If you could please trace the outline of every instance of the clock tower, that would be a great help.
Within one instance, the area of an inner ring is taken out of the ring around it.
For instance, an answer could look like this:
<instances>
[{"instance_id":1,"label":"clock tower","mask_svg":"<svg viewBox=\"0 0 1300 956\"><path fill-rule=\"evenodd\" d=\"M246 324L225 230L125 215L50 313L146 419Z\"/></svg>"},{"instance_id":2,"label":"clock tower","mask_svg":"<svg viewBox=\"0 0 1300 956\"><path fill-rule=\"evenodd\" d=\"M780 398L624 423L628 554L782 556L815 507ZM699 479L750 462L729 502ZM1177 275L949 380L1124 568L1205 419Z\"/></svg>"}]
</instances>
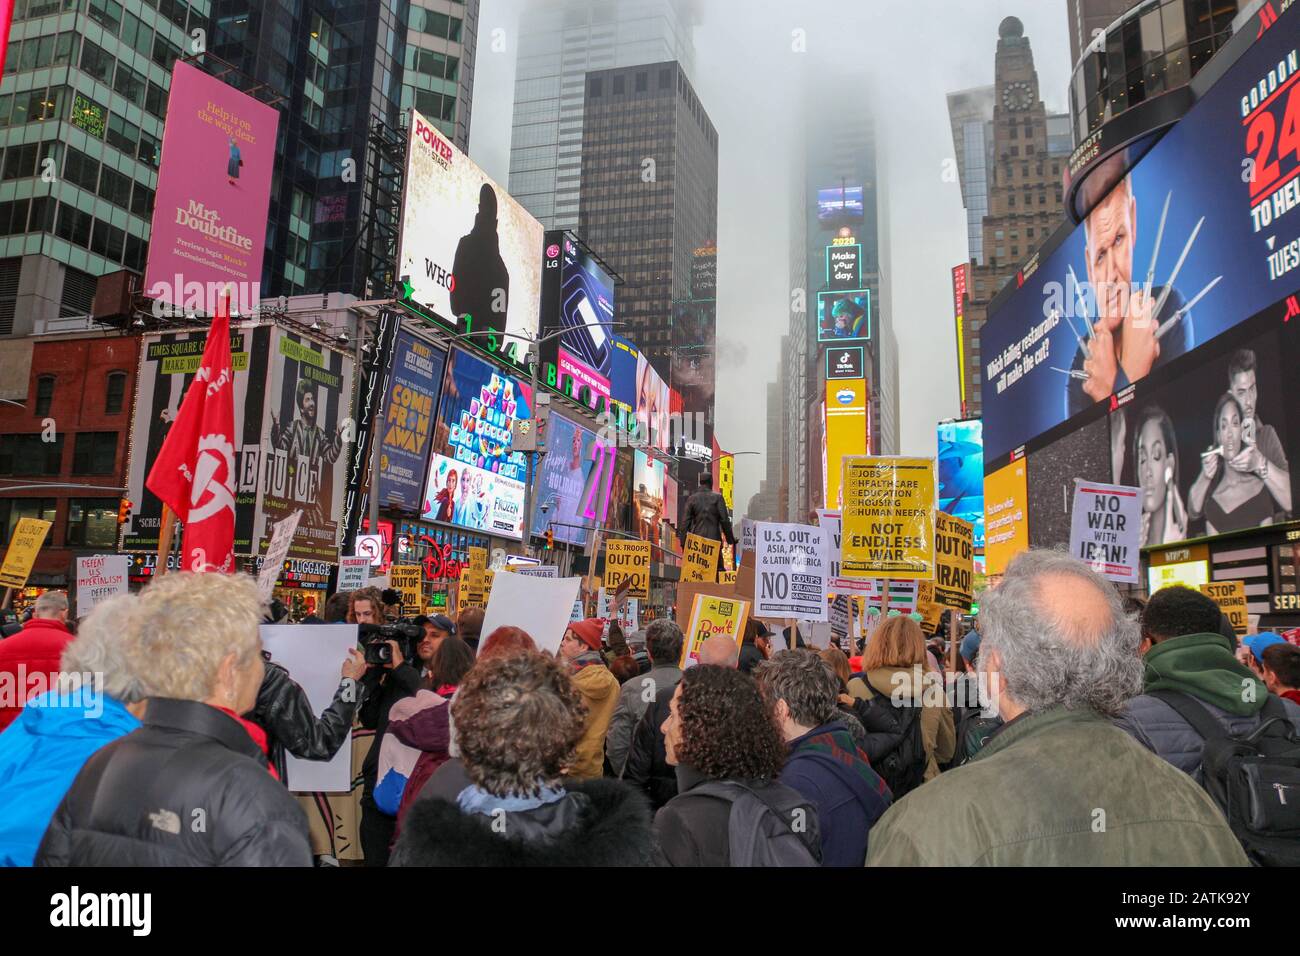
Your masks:
<instances>
[{"instance_id":1,"label":"clock tower","mask_svg":"<svg viewBox=\"0 0 1300 956\"><path fill-rule=\"evenodd\" d=\"M1064 158L1048 155L1047 114L1040 93L1031 47L1020 20L1009 16L1000 24L995 63L994 98L991 145L988 154L988 209L982 223L984 264L970 263L961 358L966 365L967 415L977 417L982 413L981 386L983 363L979 341L989 302L1008 281L1014 281L1021 267L1063 221L1062 187Z\"/></svg>"}]
</instances>

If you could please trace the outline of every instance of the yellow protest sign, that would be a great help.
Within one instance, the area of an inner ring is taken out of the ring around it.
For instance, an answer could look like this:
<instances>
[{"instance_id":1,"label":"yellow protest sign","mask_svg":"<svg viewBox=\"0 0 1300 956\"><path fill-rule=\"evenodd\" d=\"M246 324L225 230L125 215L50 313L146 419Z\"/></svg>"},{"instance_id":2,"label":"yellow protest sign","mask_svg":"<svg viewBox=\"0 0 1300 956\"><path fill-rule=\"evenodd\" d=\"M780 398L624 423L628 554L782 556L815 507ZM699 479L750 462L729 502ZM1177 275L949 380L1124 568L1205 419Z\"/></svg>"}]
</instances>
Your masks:
<instances>
[{"instance_id":1,"label":"yellow protest sign","mask_svg":"<svg viewBox=\"0 0 1300 956\"><path fill-rule=\"evenodd\" d=\"M421 613L422 601L421 574L421 566L417 564L411 565L395 565L390 567L390 583L392 588L400 593L402 597L403 614L409 615Z\"/></svg>"},{"instance_id":2,"label":"yellow protest sign","mask_svg":"<svg viewBox=\"0 0 1300 956\"><path fill-rule=\"evenodd\" d=\"M1200 585L1199 591L1213 599L1228 618L1238 636L1246 635L1249 625L1247 603L1243 580L1234 580L1209 583Z\"/></svg>"},{"instance_id":3,"label":"yellow protest sign","mask_svg":"<svg viewBox=\"0 0 1300 956\"><path fill-rule=\"evenodd\" d=\"M0 570L0 587L21 588L25 585L52 522L30 517L24 517L19 519L15 527Z\"/></svg>"},{"instance_id":4,"label":"yellow protest sign","mask_svg":"<svg viewBox=\"0 0 1300 956\"><path fill-rule=\"evenodd\" d=\"M468 549L468 568L472 570L486 570L488 557L488 553L486 548L470 546Z\"/></svg>"},{"instance_id":5,"label":"yellow protest sign","mask_svg":"<svg viewBox=\"0 0 1300 956\"><path fill-rule=\"evenodd\" d=\"M466 569L460 574L458 593L458 603L460 608L474 607L481 608L486 608L486 571L477 569Z\"/></svg>"},{"instance_id":6,"label":"yellow protest sign","mask_svg":"<svg viewBox=\"0 0 1300 956\"><path fill-rule=\"evenodd\" d=\"M928 633L934 633L939 623L945 607L935 601L937 589L934 581L920 581L917 586L916 610L922 615L922 628Z\"/></svg>"},{"instance_id":7,"label":"yellow protest sign","mask_svg":"<svg viewBox=\"0 0 1300 956\"><path fill-rule=\"evenodd\" d=\"M936 563L933 600L938 606L968 611L973 601L973 585L974 527L972 523L940 511L935 513L935 539Z\"/></svg>"},{"instance_id":8,"label":"yellow protest sign","mask_svg":"<svg viewBox=\"0 0 1300 956\"><path fill-rule=\"evenodd\" d=\"M490 597L496 571L486 570L483 573L483 581L484 587L483 591L484 597L484 607L490 599Z\"/></svg>"},{"instance_id":9,"label":"yellow protest sign","mask_svg":"<svg viewBox=\"0 0 1300 956\"><path fill-rule=\"evenodd\" d=\"M729 597L714 596L701 593L695 596L680 665L683 669L698 663L700 647L705 640L717 634L728 635L739 646L743 633L749 608L749 602Z\"/></svg>"},{"instance_id":10,"label":"yellow protest sign","mask_svg":"<svg viewBox=\"0 0 1300 956\"><path fill-rule=\"evenodd\" d=\"M651 543L647 541L609 540L606 544L605 567L603 582L605 589L611 593L616 592L623 581L630 580L631 584L625 589L626 596L649 600L649 592L651 557Z\"/></svg>"},{"instance_id":11,"label":"yellow protest sign","mask_svg":"<svg viewBox=\"0 0 1300 956\"><path fill-rule=\"evenodd\" d=\"M840 574L846 578L890 578L902 580L930 580L934 577L935 554L934 527L935 471L933 459L886 456L858 456L843 458L843 494Z\"/></svg>"},{"instance_id":12,"label":"yellow protest sign","mask_svg":"<svg viewBox=\"0 0 1300 956\"><path fill-rule=\"evenodd\" d=\"M719 582L725 584L733 585L737 583L738 572L734 571L724 571L719 574Z\"/></svg>"},{"instance_id":13,"label":"yellow protest sign","mask_svg":"<svg viewBox=\"0 0 1300 956\"><path fill-rule=\"evenodd\" d=\"M692 533L687 535L682 557L681 580L689 582L712 581L716 579L719 553L721 545L719 541L707 538Z\"/></svg>"}]
</instances>

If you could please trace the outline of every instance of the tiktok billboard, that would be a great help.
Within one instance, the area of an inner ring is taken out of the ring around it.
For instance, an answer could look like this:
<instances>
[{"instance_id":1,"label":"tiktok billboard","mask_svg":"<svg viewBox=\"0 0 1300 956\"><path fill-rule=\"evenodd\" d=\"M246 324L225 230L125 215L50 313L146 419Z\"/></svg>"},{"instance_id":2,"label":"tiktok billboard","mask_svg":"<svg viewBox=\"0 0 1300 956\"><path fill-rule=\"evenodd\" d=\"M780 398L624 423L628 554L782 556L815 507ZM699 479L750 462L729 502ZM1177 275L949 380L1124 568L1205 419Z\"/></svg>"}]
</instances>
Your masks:
<instances>
[{"instance_id":1,"label":"tiktok billboard","mask_svg":"<svg viewBox=\"0 0 1300 956\"><path fill-rule=\"evenodd\" d=\"M172 76L144 286L147 296L169 306L206 315L215 314L218 299L232 285L232 308L247 315L258 305L279 114L277 110L242 93L184 61L176 61Z\"/></svg>"},{"instance_id":2,"label":"tiktok billboard","mask_svg":"<svg viewBox=\"0 0 1300 956\"><path fill-rule=\"evenodd\" d=\"M1097 414L1125 399L1134 383L1175 362L1171 375L1182 374L1198 360L1178 360L1300 289L1300 9L1288 9L1202 96L1192 109L1126 174L1121 152L1098 164L1082 188L1083 207L1091 210L1085 221L1052 250L1045 250L1016 276L1017 289L992 307L982 336L985 463L989 471L1008 463L1012 452L1074 417L1102 405Z\"/></svg>"}]
</instances>

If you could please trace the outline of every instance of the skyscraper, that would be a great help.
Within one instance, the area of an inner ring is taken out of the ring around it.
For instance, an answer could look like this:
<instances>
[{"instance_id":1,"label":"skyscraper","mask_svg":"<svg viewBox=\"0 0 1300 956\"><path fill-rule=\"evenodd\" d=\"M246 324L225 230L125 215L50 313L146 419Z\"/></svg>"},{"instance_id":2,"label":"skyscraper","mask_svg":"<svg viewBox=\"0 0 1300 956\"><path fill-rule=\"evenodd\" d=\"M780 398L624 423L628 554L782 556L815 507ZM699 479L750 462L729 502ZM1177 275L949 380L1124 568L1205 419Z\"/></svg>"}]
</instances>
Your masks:
<instances>
[{"instance_id":1,"label":"skyscraper","mask_svg":"<svg viewBox=\"0 0 1300 956\"><path fill-rule=\"evenodd\" d=\"M1129 8L1136 5L1141 0L1067 0L1067 12L1069 27L1071 61L1072 65L1078 62L1082 53L1098 32L1104 32L1111 23Z\"/></svg>"},{"instance_id":2,"label":"skyscraper","mask_svg":"<svg viewBox=\"0 0 1300 956\"><path fill-rule=\"evenodd\" d=\"M548 228L572 229L578 226L584 132L585 77L588 72L676 60L689 76L694 70L693 23L697 20L696 0L534 0L520 15L509 185L509 192Z\"/></svg>"}]
</instances>

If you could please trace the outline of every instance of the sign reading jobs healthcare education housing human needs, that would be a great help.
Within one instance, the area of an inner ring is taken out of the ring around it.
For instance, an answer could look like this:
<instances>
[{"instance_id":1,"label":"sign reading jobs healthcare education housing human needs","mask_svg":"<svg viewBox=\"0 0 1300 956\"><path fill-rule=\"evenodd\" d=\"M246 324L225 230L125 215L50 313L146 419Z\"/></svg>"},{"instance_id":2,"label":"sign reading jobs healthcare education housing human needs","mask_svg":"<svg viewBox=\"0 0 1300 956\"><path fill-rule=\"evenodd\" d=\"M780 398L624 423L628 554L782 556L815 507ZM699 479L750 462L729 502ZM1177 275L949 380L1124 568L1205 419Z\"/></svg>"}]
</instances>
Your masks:
<instances>
[{"instance_id":1,"label":"sign reading jobs healthcare education housing human needs","mask_svg":"<svg viewBox=\"0 0 1300 956\"><path fill-rule=\"evenodd\" d=\"M1137 488L1076 480L1072 516L1070 553L1088 563L1094 571L1112 581L1137 584L1139 577L1140 553L1141 490Z\"/></svg>"},{"instance_id":2,"label":"sign reading jobs healthcare education housing human needs","mask_svg":"<svg viewBox=\"0 0 1300 956\"><path fill-rule=\"evenodd\" d=\"M757 522L756 527L756 591L755 614L759 617L794 618L815 621L827 621L826 591L830 564L825 530L819 527L789 523Z\"/></svg>"},{"instance_id":3,"label":"sign reading jobs healthcare education housing human needs","mask_svg":"<svg viewBox=\"0 0 1300 956\"><path fill-rule=\"evenodd\" d=\"M935 494L935 468L933 459L886 456L859 456L844 458L841 557L841 575L850 578L892 578L910 580L927 580L933 578L935 559L934 524Z\"/></svg>"},{"instance_id":4,"label":"sign reading jobs healthcare education housing human needs","mask_svg":"<svg viewBox=\"0 0 1300 956\"><path fill-rule=\"evenodd\" d=\"M616 592L625 580L630 580L630 584L625 590L626 596L649 600L651 556L651 543L646 541L611 540L606 542L605 569L603 581L604 587L611 592Z\"/></svg>"}]
</instances>

